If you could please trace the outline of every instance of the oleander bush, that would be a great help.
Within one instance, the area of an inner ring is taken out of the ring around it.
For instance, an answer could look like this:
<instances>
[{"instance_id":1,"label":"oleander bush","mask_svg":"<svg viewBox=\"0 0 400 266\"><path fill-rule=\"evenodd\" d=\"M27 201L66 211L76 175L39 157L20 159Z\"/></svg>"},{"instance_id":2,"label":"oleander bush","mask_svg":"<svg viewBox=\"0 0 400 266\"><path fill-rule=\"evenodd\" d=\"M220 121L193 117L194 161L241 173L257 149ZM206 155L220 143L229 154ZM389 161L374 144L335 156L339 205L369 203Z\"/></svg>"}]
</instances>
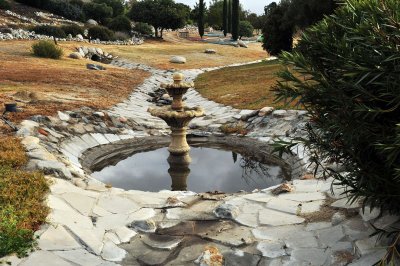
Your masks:
<instances>
[{"instance_id":1,"label":"oleander bush","mask_svg":"<svg viewBox=\"0 0 400 266\"><path fill-rule=\"evenodd\" d=\"M108 28L114 31L124 32L129 33L132 29L132 27L131 22L129 18L123 15L121 15L111 19L109 23L107 23Z\"/></svg>"},{"instance_id":2,"label":"oleander bush","mask_svg":"<svg viewBox=\"0 0 400 266\"><path fill-rule=\"evenodd\" d=\"M63 54L63 49L55 45L52 41L42 40L32 45L32 50L34 55L39 57L55 59L60 59Z\"/></svg>"},{"instance_id":3,"label":"oleander bush","mask_svg":"<svg viewBox=\"0 0 400 266\"><path fill-rule=\"evenodd\" d=\"M66 35L70 34L74 37L79 34L83 35L84 33L84 28L81 27L75 24L71 24L69 25L65 25L61 26L61 28L65 33Z\"/></svg>"},{"instance_id":4,"label":"oleander bush","mask_svg":"<svg viewBox=\"0 0 400 266\"><path fill-rule=\"evenodd\" d=\"M321 162L342 164L347 174L335 172L333 168L325 168L324 174L334 175L335 183L345 185L352 200L365 199L363 203L393 213L400 213L400 59L400 0L347 0L345 4L328 17L305 31L296 48L290 53L285 51L281 56L281 62L288 67L294 67L299 75L287 70L278 74L281 79L276 89L277 99L289 102L298 101L309 113L310 121L306 127L308 137L302 140L314 154L315 161L322 168ZM286 148L294 144L286 143Z\"/></svg>"},{"instance_id":5,"label":"oleander bush","mask_svg":"<svg viewBox=\"0 0 400 266\"><path fill-rule=\"evenodd\" d=\"M114 40L114 32L107 28L102 26L93 26L89 28L88 33L91 39L99 39L102 41L110 41Z\"/></svg>"},{"instance_id":6,"label":"oleander bush","mask_svg":"<svg viewBox=\"0 0 400 266\"><path fill-rule=\"evenodd\" d=\"M45 35L54 37L59 38L66 38L66 34L62 28L56 26L44 25L40 25L32 28L33 31L37 34Z\"/></svg>"}]
</instances>

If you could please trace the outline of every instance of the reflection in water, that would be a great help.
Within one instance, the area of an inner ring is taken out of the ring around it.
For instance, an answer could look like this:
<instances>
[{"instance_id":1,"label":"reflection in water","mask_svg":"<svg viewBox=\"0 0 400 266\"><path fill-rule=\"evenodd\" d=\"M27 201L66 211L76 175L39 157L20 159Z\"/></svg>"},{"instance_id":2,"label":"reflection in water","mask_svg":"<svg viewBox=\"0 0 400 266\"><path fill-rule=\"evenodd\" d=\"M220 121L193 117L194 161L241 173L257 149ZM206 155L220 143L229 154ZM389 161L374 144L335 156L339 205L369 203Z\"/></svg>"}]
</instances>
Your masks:
<instances>
[{"instance_id":1,"label":"reflection in water","mask_svg":"<svg viewBox=\"0 0 400 266\"><path fill-rule=\"evenodd\" d=\"M233 152L208 148L204 148L192 147L190 154L182 156L176 156L170 155L166 148L140 153L121 161L114 166L109 166L98 172L93 173L93 176L103 182L119 188L149 191L158 191L167 189L178 190L188 190L198 192L216 191L231 192L236 192L240 190L251 191L255 189L263 189L278 184L282 182L282 170L279 166L261 163Z\"/></svg>"},{"instance_id":2,"label":"reflection in water","mask_svg":"<svg viewBox=\"0 0 400 266\"><path fill-rule=\"evenodd\" d=\"M189 166L191 162L191 159L189 153L187 153L183 155L172 155L171 153L167 160L170 166L169 170L168 168L168 173L170 174L172 182L171 189L174 191L186 191L187 189L187 180L189 173L190 175L190 170Z\"/></svg>"}]
</instances>

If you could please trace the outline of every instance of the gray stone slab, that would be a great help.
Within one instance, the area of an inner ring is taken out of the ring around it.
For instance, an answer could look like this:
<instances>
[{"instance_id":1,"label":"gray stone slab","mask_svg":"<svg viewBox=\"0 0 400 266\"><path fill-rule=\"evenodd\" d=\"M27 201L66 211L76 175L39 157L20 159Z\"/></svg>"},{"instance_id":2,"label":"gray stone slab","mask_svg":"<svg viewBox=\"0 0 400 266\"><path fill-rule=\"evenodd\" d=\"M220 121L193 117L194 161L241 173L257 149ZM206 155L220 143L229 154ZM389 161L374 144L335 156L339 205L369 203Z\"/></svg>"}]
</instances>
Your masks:
<instances>
[{"instance_id":1,"label":"gray stone slab","mask_svg":"<svg viewBox=\"0 0 400 266\"><path fill-rule=\"evenodd\" d=\"M19 265L22 266L49 266L50 261L52 265L63 266L74 266L74 265L70 263L59 257L51 252L47 251L40 250L33 253L25 260Z\"/></svg>"},{"instance_id":2,"label":"gray stone slab","mask_svg":"<svg viewBox=\"0 0 400 266\"><path fill-rule=\"evenodd\" d=\"M38 247L43 250L51 251L58 250L69 250L82 248L80 244L68 233L62 225L54 226L50 225L48 229L41 235L38 241Z\"/></svg>"},{"instance_id":3,"label":"gray stone slab","mask_svg":"<svg viewBox=\"0 0 400 266\"><path fill-rule=\"evenodd\" d=\"M86 250L84 249L77 249L75 250L63 251L59 251L53 252L57 255L65 260L80 266L98 266L105 262L98 256L94 255Z\"/></svg>"},{"instance_id":4,"label":"gray stone slab","mask_svg":"<svg viewBox=\"0 0 400 266\"><path fill-rule=\"evenodd\" d=\"M279 226L283 225L298 224L302 223L306 220L304 218L294 215L281 212L273 210L261 210L259 214L259 221L261 225Z\"/></svg>"}]
</instances>

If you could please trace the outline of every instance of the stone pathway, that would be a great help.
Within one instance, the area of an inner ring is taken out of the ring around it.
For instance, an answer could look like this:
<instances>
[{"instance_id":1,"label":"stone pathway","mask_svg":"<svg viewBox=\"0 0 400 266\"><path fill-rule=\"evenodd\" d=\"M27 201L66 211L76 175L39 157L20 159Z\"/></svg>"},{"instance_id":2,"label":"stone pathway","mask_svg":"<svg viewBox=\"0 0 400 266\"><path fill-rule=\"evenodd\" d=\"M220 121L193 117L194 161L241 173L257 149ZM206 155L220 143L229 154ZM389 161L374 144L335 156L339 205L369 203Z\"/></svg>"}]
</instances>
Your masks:
<instances>
[{"instance_id":1,"label":"stone pathway","mask_svg":"<svg viewBox=\"0 0 400 266\"><path fill-rule=\"evenodd\" d=\"M275 187L249 193L221 194L163 191L155 193L111 188L91 177L83 170L80 159L87 150L103 145L114 145L128 141L139 142L149 136L168 134L166 124L157 118L152 117L146 112L150 104L148 93L158 89L161 82L169 82L172 72L159 70L125 61L115 61L115 65L128 68L142 68L153 74L125 101L107 111L111 119L106 121L103 113L87 109L74 112L59 113L58 117L35 117L33 121L24 121L17 134L22 137L30 159L29 168L43 170L53 182L47 202L51 210L47 225L37 232L39 249L26 258L5 257L13 265L189 265L200 264L215 251L223 256L226 265L371 265L385 254L385 248L376 247L376 238L368 238L372 231L371 223L380 228L386 228L397 221L399 217L387 216L379 217L376 211L362 213L359 203L348 205L345 197L340 195L343 189L335 186L331 194L331 180L292 180L292 192L276 195L271 192ZM208 116L193 121L192 132L220 136L219 125L242 121L250 131L247 137L256 139L262 143L269 143L275 137L289 138L301 134L301 128L304 123L304 112L279 110L263 115L259 112L238 110L215 103L204 98L193 89L187 93L187 105L202 105L206 110ZM303 147L295 147L293 151L298 158L292 170L301 169L304 173L309 159ZM188 80L192 80L206 69L183 71ZM123 123L117 117L125 117L128 121ZM38 128L45 129L46 134L39 133ZM383 239L378 246L387 244Z\"/></svg>"}]
</instances>

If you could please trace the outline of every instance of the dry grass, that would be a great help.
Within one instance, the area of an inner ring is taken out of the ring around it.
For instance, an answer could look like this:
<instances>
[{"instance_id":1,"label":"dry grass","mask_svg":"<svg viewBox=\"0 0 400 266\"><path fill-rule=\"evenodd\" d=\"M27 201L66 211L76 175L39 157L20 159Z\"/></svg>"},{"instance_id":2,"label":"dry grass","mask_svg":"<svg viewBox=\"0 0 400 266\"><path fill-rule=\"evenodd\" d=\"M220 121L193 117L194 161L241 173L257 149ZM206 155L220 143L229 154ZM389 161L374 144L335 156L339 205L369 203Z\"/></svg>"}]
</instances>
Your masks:
<instances>
[{"instance_id":1,"label":"dry grass","mask_svg":"<svg viewBox=\"0 0 400 266\"><path fill-rule=\"evenodd\" d=\"M67 57L73 48L71 44L59 44L65 51L65 56L60 60L45 59L32 56L30 49L33 42L26 41L1 42L0 51L0 100L0 104L17 101L25 111L11 116L14 121L19 121L35 114L52 115L58 110L64 110L87 106L95 108L107 108L126 99L133 89L143 81L149 74L138 70L129 70L108 66L106 71L95 71L86 69L87 60L75 60ZM33 94L34 98L25 97Z\"/></svg>"},{"instance_id":2,"label":"dry grass","mask_svg":"<svg viewBox=\"0 0 400 266\"><path fill-rule=\"evenodd\" d=\"M276 84L277 78L275 74L282 69L282 66L274 61L260 63L236 67L225 68L215 71L205 73L199 76L195 82L196 89L205 97L216 102L242 109L258 109L268 106L283 108L282 104L278 104L274 103L275 96L271 88Z\"/></svg>"},{"instance_id":3,"label":"dry grass","mask_svg":"<svg viewBox=\"0 0 400 266\"><path fill-rule=\"evenodd\" d=\"M301 217L305 218L307 223L318 222L322 222L331 221L332 217L336 211L335 209L330 206L330 205L336 200L328 197L322 205L319 211L314 212L300 215Z\"/></svg>"},{"instance_id":4,"label":"dry grass","mask_svg":"<svg viewBox=\"0 0 400 266\"><path fill-rule=\"evenodd\" d=\"M135 62L147 64L160 69L189 69L209 67L222 66L242 62L249 62L265 58L269 55L264 51L259 43L249 45L249 48L238 48L231 46L210 44L199 42L194 42L170 37L176 33L169 33L165 36L168 41L163 41L147 40L144 45L136 46L108 46L103 48L108 52L127 58ZM173 64L168 62L172 56L184 56L187 60L187 64ZM204 54L205 49L214 49L218 52L215 54Z\"/></svg>"}]
</instances>

